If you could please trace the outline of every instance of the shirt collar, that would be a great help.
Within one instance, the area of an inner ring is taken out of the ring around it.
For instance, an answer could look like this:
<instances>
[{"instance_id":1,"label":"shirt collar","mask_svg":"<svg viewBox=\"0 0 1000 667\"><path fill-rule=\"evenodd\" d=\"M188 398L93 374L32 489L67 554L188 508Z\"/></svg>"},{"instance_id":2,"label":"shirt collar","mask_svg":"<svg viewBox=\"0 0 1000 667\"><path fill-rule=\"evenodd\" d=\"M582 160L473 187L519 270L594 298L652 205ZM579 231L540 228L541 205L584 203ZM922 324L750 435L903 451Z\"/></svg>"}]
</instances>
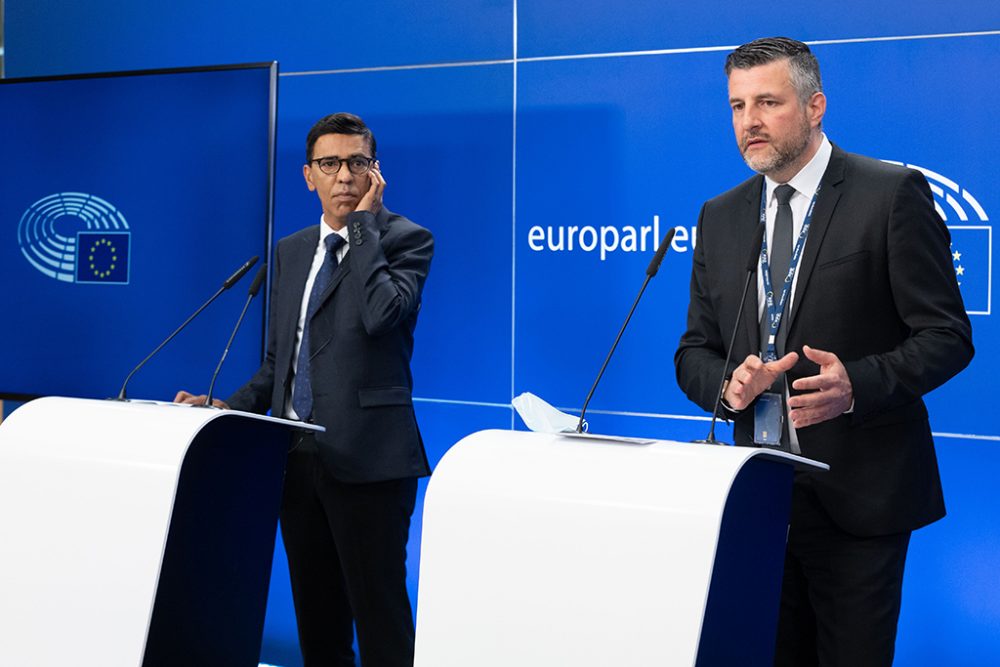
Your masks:
<instances>
[{"instance_id":1,"label":"shirt collar","mask_svg":"<svg viewBox=\"0 0 1000 667\"><path fill-rule=\"evenodd\" d=\"M325 238L331 234L338 234L343 238L345 242L349 241L348 231L346 225L339 230L334 230L327 224L326 224L322 214L321 214L319 226L320 228L320 234L318 243L319 247L324 248Z\"/></svg>"},{"instance_id":2,"label":"shirt collar","mask_svg":"<svg viewBox=\"0 0 1000 667\"><path fill-rule=\"evenodd\" d=\"M811 199L815 193L826 170L832 154L832 146L824 132L821 143L816 153L810 161L795 175L788 182L797 192ZM774 195L774 191L778 185L782 185L769 177L765 176L768 200L770 202Z\"/></svg>"}]
</instances>

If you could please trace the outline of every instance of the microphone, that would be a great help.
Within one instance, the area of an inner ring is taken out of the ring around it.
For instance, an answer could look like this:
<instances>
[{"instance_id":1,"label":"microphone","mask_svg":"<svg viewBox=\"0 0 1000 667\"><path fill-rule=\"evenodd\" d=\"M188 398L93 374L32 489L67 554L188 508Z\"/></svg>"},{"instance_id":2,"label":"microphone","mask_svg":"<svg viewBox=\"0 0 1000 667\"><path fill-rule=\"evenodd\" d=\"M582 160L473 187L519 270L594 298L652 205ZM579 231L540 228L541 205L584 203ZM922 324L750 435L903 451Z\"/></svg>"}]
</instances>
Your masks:
<instances>
[{"instance_id":1,"label":"microphone","mask_svg":"<svg viewBox=\"0 0 1000 667\"><path fill-rule=\"evenodd\" d=\"M169 342L187 326L192 320L225 291L232 287L235 283L241 279L258 260L259 256L254 256L233 273L214 294L161 343L128 374L116 399L122 401L127 400L126 389L128 383L136 372L142 367Z\"/></svg>"},{"instance_id":2,"label":"microphone","mask_svg":"<svg viewBox=\"0 0 1000 667\"><path fill-rule=\"evenodd\" d=\"M205 401L204 406L208 407L212 407L212 398L214 386L223 364L227 356L236 334L247 312L251 302L258 293L266 276L268 264L264 263L258 270L254 278L248 291L248 296L244 306L225 348L216 369L212 376Z\"/></svg>"},{"instance_id":3,"label":"microphone","mask_svg":"<svg viewBox=\"0 0 1000 667\"><path fill-rule=\"evenodd\" d=\"M716 399L713 408L713 412L710 430L706 438L692 441L697 444L723 445L728 443L719 442L715 437L715 427L721 402L736 335L740 325L749 287L757 269L764 234L766 228L764 224L759 224L753 235L751 245L751 250L746 263L746 278L738 311L723 367Z\"/></svg>"},{"instance_id":4,"label":"microphone","mask_svg":"<svg viewBox=\"0 0 1000 667\"><path fill-rule=\"evenodd\" d=\"M233 286L255 265L259 258L258 256L253 256L233 273L224 283L220 291L224 291L229 289Z\"/></svg>"},{"instance_id":5,"label":"microphone","mask_svg":"<svg viewBox=\"0 0 1000 667\"><path fill-rule=\"evenodd\" d=\"M675 228L671 227L666 233L646 270L646 277L618 334L585 400L576 430L577 433L582 433L586 410L593 395L620 340L649 282L657 273L664 256L675 233Z\"/></svg>"}]
</instances>

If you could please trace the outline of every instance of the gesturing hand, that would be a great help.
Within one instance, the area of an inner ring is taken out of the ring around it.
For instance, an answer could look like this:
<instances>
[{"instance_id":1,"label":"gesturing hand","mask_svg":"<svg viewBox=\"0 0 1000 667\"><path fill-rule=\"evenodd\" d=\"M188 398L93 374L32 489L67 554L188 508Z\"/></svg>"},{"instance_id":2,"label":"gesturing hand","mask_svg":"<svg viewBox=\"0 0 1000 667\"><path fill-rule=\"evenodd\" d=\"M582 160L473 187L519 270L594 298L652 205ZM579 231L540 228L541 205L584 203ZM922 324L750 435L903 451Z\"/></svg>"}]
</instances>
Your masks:
<instances>
[{"instance_id":1,"label":"gesturing hand","mask_svg":"<svg viewBox=\"0 0 1000 667\"><path fill-rule=\"evenodd\" d=\"M841 415L851 407L853 400L853 388L849 377L843 364L834 353L803 346L803 352L807 358L820 366L820 374L798 379L791 385L795 389L809 392L790 397L788 404L790 409L789 418L796 429L823 422Z\"/></svg>"},{"instance_id":2,"label":"gesturing hand","mask_svg":"<svg viewBox=\"0 0 1000 667\"><path fill-rule=\"evenodd\" d=\"M780 359L765 363L756 355L749 355L740 366L735 369L724 393L723 398L729 406L735 410L743 410L759 395L772 385L776 378L793 367L798 360L798 353L790 352Z\"/></svg>"}]
</instances>

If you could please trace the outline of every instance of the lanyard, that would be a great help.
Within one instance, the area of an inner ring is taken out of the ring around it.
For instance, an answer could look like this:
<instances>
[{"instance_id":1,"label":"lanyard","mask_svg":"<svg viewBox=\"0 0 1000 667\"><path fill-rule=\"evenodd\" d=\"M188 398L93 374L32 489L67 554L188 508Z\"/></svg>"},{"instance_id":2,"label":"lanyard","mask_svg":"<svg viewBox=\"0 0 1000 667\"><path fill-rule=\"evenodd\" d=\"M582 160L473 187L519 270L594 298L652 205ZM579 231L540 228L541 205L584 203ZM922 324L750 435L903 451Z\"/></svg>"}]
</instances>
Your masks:
<instances>
[{"instance_id":1,"label":"lanyard","mask_svg":"<svg viewBox=\"0 0 1000 667\"><path fill-rule=\"evenodd\" d=\"M776 336L780 327L786 303L790 294L795 275L808 232L820 187L817 187L809 206L799 236L793 249L788 272L783 283L781 293L776 306L769 268L766 233L762 241L760 260L764 285L766 309L769 325L767 345L763 360L767 362L777 360ZM766 224L767 187L765 182L762 186L760 213L760 224Z\"/></svg>"}]
</instances>

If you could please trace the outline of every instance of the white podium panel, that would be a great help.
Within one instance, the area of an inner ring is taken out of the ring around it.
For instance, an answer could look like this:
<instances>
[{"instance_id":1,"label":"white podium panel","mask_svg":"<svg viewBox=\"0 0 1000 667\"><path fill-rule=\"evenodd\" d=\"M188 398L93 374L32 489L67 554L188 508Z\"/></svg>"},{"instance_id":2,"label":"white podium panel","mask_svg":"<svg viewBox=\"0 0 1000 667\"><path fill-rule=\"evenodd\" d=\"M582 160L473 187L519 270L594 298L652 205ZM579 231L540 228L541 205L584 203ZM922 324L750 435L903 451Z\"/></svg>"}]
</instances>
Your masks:
<instances>
[{"instance_id":1,"label":"white podium panel","mask_svg":"<svg viewBox=\"0 0 1000 667\"><path fill-rule=\"evenodd\" d=\"M449 451L434 471L425 498L417 620L416 667L550 667L554 665L640 667L712 664L718 636L734 623L733 617L751 614L762 604L764 614L776 614L775 572L780 575L793 465L810 466L814 462L777 451L661 441L643 445L510 431L481 431L462 440ZM773 649L773 636L748 639L763 653Z\"/></svg>"},{"instance_id":2,"label":"white podium panel","mask_svg":"<svg viewBox=\"0 0 1000 667\"><path fill-rule=\"evenodd\" d=\"M64 667L71 665L130 666L168 664L251 664L256 665L263 614L289 429L300 424L244 413L169 404L46 398L25 403L0 425L0 664ZM215 655L214 643L231 656L220 662L203 662L198 657ZM189 656L183 663L174 660L175 653Z\"/></svg>"}]
</instances>

